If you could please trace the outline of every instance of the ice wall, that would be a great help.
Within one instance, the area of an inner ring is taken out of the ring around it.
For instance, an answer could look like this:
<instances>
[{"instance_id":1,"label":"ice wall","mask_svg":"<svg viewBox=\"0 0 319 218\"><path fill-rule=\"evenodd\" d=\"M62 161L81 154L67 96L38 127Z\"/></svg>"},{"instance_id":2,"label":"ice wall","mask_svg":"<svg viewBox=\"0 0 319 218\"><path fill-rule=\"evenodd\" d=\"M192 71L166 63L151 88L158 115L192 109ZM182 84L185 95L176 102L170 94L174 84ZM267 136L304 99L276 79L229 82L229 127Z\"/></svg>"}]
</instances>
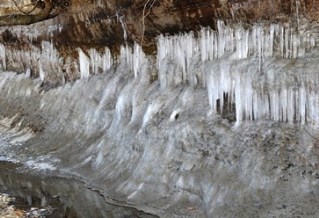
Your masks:
<instances>
[{"instance_id":1,"label":"ice wall","mask_svg":"<svg viewBox=\"0 0 319 218\"><path fill-rule=\"evenodd\" d=\"M208 92L208 100L213 111L222 113L226 106L235 104L237 123L247 120L268 119L276 121L289 122L312 123L318 124L318 82L317 73L318 65L312 52L316 47L316 31L306 26L300 27L298 31L287 24L273 24L269 25L257 24L245 28L241 25L227 25L219 20L216 32L208 28L203 28L198 32L193 32L172 36L159 36L157 40L157 56L146 56L139 45L130 46L126 45L121 47L119 56L113 56L107 47L102 51L94 49L85 50L77 48L78 57L63 58L50 42L42 42L41 47L31 47L24 50L12 48L0 44L0 69L7 70L24 69L31 74L39 76L43 81L59 81L63 84L66 79L72 80L78 78L85 79L95 74L103 73L115 66L117 67L124 63L128 70L132 72L132 77L144 80L153 80L156 73L161 89L173 86L184 85L206 87ZM142 71L148 71L148 76L140 77Z\"/></svg>"},{"instance_id":2,"label":"ice wall","mask_svg":"<svg viewBox=\"0 0 319 218\"><path fill-rule=\"evenodd\" d=\"M263 62L265 58L301 58L305 57L307 52L314 48L315 44L315 40L311 33L306 31L298 32L288 25L273 24L268 26L256 24L246 29L241 26L232 27L226 26L221 20L217 24L217 32L210 29L202 29L198 34L197 38L193 32L175 36L159 36L158 43L157 65L159 70L159 77L165 82L172 77L179 77L184 78L178 81L186 82L193 84L197 82L194 77L199 76L202 81L205 81L204 71L198 72L197 68L202 66L207 61L212 62L223 59L227 59L235 61L250 58L256 59L260 71L263 66ZM195 63L200 66L194 66Z\"/></svg>"},{"instance_id":3,"label":"ice wall","mask_svg":"<svg viewBox=\"0 0 319 218\"><path fill-rule=\"evenodd\" d=\"M233 27L226 26L223 22L217 22L217 32L209 29L202 29L196 37L191 33L168 37L160 36L158 40L158 48L157 63L159 78L162 87L183 84L195 85L199 84L207 87L209 102L213 110L223 112L225 104L230 105L235 102L237 124L244 120L269 119L276 121L310 123L318 123L317 109L318 101L317 89L318 85L317 71L318 65L310 52L316 45L314 36L311 31L301 30L297 31L288 25L265 25L257 24L245 29L241 26Z\"/></svg>"}]
</instances>

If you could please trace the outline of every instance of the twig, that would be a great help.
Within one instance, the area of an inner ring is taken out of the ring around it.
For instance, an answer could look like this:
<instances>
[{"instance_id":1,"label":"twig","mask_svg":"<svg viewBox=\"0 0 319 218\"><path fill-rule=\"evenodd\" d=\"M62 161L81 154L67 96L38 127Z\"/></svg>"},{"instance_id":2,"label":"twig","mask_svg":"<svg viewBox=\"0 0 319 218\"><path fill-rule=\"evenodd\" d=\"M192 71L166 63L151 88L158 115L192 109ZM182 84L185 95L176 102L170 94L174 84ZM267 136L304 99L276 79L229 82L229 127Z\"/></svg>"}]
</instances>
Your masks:
<instances>
[{"instance_id":1,"label":"twig","mask_svg":"<svg viewBox=\"0 0 319 218\"><path fill-rule=\"evenodd\" d=\"M20 12L26 15L30 15L36 8L37 6L35 3L34 8L32 8L29 12L25 12L22 7L21 9L18 4L15 0L12 0L13 2ZM26 5L23 7L27 6L29 5Z\"/></svg>"},{"instance_id":2,"label":"twig","mask_svg":"<svg viewBox=\"0 0 319 218\"><path fill-rule=\"evenodd\" d=\"M314 136L305 128L304 127L304 131L312 138L317 141L319 141L319 139Z\"/></svg>"},{"instance_id":3,"label":"twig","mask_svg":"<svg viewBox=\"0 0 319 218\"><path fill-rule=\"evenodd\" d=\"M141 21L142 19L142 37L140 43L142 45L144 40L145 26L145 18L150 14L151 10L151 9L156 1L157 0L147 0L144 5L143 10L142 17ZM147 6L151 1L153 1L150 5L148 9L148 11L145 15L145 13Z\"/></svg>"}]
</instances>

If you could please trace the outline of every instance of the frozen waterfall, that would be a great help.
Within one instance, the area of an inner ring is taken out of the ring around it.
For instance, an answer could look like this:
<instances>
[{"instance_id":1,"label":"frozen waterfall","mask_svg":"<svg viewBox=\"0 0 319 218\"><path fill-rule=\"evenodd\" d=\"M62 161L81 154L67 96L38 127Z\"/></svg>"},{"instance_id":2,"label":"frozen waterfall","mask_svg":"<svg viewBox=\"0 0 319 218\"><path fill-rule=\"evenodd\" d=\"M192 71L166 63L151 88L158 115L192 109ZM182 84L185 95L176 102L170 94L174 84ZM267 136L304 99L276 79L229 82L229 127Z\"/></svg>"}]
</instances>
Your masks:
<instances>
[{"instance_id":1,"label":"frozen waterfall","mask_svg":"<svg viewBox=\"0 0 319 218\"><path fill-rule=\"evenodd\" d=\"M225 110L235 109L237 123L247 120L268 119L284 122L295 122L319 125L319 111L318 74L319 64L312 53L316 46L316 31L307 30L307 26L296 30L288 24L273 24L269 25L257 24L245 28L241 25L227 25L219 20L216 32L208 28L203 28L198 32L193 32L172 36L159 36L157 40L157 53L156 57L145 55L139 45L129 46L122 46L118 57L113 56L107 47L103 52L92 49L85 51L78 49L78 59L63 59L49 42L44 42L40 48L31 48L34 52L27 51L23 52L6 48L0 44L0 66L2 70L15 69L10 64L25 66L33 65L34 60L39 60L37 64L38 69L30 69L43 80L59 77L64 83L63 70L67 75L71 75L73 71L77 71L78 78L85 79L94 74L105 72L115 64L124 62L129 66L134 78L140 81L153 81L158 79L161 89L178 86L182 84L207 88L209 102L212 110L221 113Z\"/></svg>"},{"instance_id":2,"label":"frozen waterfall","mask_svg":"<svg viewBox=\"0 0 319 218\"><path fill-rule=\"evenodd\" d=\"M202 29L195 38L193 33L178 36L166 37L161 36L158 40L158 49L157 62L160 82L164 86L185 83L192 85L201 84L207 87L210 105L213 110L223 110L223 105L235 102L237 123L246 120L254 120L263 118L286 122L318 123L318 96L317 92L318 80L316 73L318 65L308 53L315 47L315 38L308 32L298 33L288 26L274 25L267 26L255 25L248 29L241 27L234 28L228 27L222 22L218 22L218 31L213 31L209 29Z\"/></svg>"}]
</instances>

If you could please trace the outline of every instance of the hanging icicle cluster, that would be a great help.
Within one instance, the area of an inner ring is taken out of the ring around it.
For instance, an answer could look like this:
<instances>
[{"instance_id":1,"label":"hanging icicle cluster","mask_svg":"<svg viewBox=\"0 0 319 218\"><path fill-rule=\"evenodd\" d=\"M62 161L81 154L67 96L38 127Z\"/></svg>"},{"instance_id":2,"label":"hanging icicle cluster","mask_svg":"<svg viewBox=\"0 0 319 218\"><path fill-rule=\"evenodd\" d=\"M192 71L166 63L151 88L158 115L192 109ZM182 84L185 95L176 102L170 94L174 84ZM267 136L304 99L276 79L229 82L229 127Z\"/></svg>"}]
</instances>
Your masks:
<instances>
[{"instance_id":1,"label":"hanging icicle cluster","mask_svg":"<svg viewBox=\"0 0 319 218\"><path fill-rule=\"evenodd\" d=\"M141 47L136 43L133 47L121 46L119 57L113 57L108 47L102 52L92 49L85 51L78 49L78 60L70 59L63 61L52 44L47 42L42 43L41 49L35 48L35 51L18 52L0 45L0 67L5 71L9 63L16 63L24 65L38 66L39 75L42 80L46 80L53 72L63 75L63 68L67 75L75 70L79 78L87 78L91 75L107 71L115 64L124 70L132 72L135 79L141 80L141 75L152 72L156 69L160 86L162 89L183 84L206 87L208 91L208 97L212 110L222 112L225 104L230 105L235 104L237 123L246 120L271 119L276 121L310 123L319 123L317 115L319 106L317 89L319 90L317 71L319 63L312 59L309 51L316 47L315 34L310 31L296 31L288 25L273 24L269 25L256 24L247 29L239 25L231 27L219 20L216 31L204 28L196 34L192 32L175 36L158 36L157 47L156 65L154 65L153 57L147 57L143 52ZM145 76L143 81L149 81ZM33 60L40 60L36 64Z\"/></svg>"}]
</instances>

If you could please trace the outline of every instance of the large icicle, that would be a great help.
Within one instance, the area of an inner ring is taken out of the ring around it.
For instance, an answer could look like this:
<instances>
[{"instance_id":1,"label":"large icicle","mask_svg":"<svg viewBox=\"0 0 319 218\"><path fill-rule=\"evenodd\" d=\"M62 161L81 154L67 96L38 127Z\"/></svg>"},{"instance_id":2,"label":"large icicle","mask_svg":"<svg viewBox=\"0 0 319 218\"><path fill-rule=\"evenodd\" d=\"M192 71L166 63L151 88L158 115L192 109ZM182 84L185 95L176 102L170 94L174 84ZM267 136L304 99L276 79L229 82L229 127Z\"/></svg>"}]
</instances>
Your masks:
<instances>
[{"instance_id":1,"label":"large icicle","mask_svg":"<svg viewBox=\"0 0 319 218\"><path fill-rule=\"evenodd\" d=\"M2 70L6 70L6 50L4 45L2 44L0 44L0 69Z\"/></svg>"},{"instance_id":2,"label":"large icicle","mask_svg":"<svg viewBox=\"0 0 319 218\"><path fill-rule=\"evenodd\" d=\"M79 57L80 73L80 78L83 79L88 78L90 74L90 60L88 56L80 49L79 50Z\"/></svg>"}]
</instances>

